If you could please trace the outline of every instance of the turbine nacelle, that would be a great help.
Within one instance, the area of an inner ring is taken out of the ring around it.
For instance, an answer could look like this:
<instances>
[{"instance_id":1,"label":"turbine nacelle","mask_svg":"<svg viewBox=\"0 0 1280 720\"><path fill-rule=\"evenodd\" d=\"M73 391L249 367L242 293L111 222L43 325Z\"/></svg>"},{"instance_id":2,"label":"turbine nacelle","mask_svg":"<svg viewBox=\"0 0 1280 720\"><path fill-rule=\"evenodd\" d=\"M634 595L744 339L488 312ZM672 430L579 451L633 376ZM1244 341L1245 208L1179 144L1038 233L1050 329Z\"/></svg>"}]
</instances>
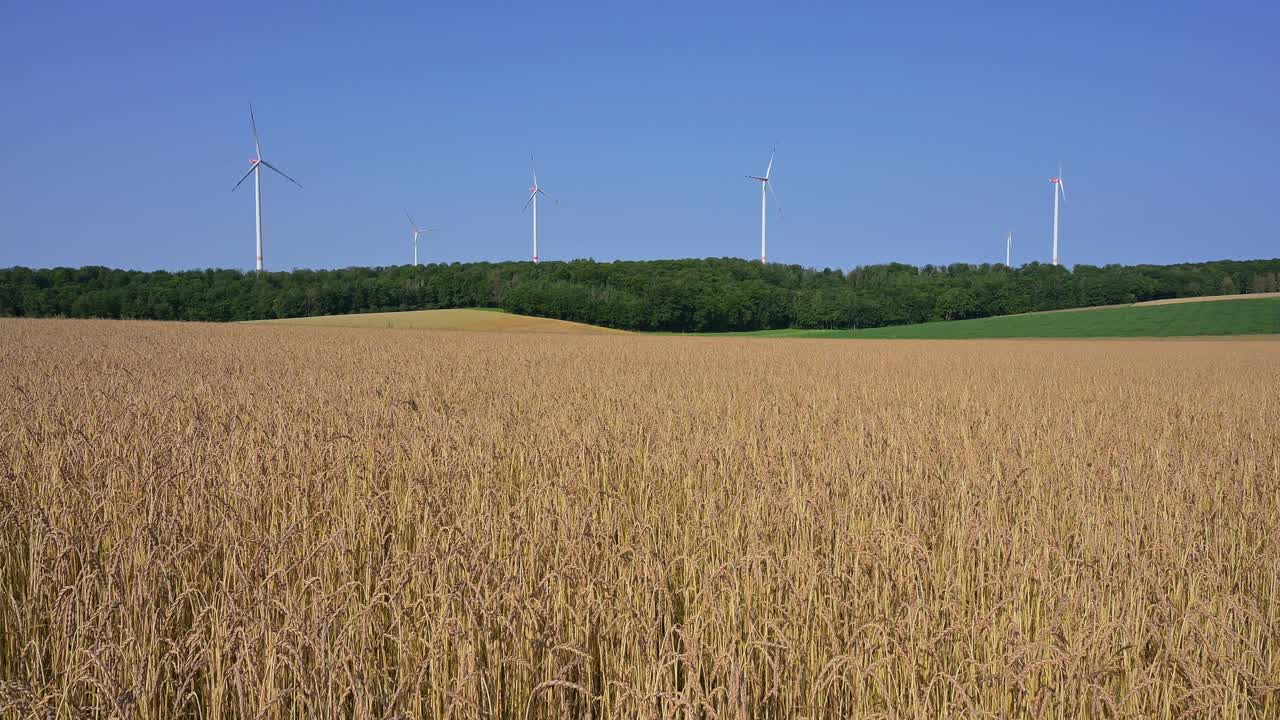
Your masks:
<instances>
[{"instance_id":1,"label":"turbine nacelle","mask_svg":"<svg viewBox=\"0 0 1280 720\"><path fill-rule=\"evenodd\" d=\"M762 192L772 196L777 209L779 217L783 216L782 209L771 181L771 175L772 167L776 154L776 146L771 152L765 174L761 176L746 175L743 177L762 183Z\"/></svg>"},{"instance_id":2,"label":"turbine nacelle","mask_svg":"<svg viewBox=\"0 0 1280 720\"><path fill-rule=\"evenodd\" d=\"M237 188L251 175L261 167L265 167L275 172L299 187L302 188L301 184L281 170L262 158L260 142L251 105L250 109L251 119L251 124L253 132L256 156L249 158L250 168L232 189L233 191Z\"/></svg>"},{"instance_id":3,"label":"turbine nacelle","mask_svg":"<svg viewBox=\"0 0 1280 720\"><path fill-rule=\"evenodd\" d=\"M408 221L410 224L411 230L415 237L415 240L418 235L440 230L440 228L435 226L419 227L405 208L404 212Z\"/></svg>"},{"instance_id":4,"label":"turbine nacelle","mask_svg":"<svg viewBox=\"0 0 1280 720\"><path fill-rule=\"evenodd\" d=\"M531 205L539 194L550 199L558 205L558 201L543 190L539 185L535 184L529 188L530 195L522 208L522 212Z\"/></svg>"}]
</instances>

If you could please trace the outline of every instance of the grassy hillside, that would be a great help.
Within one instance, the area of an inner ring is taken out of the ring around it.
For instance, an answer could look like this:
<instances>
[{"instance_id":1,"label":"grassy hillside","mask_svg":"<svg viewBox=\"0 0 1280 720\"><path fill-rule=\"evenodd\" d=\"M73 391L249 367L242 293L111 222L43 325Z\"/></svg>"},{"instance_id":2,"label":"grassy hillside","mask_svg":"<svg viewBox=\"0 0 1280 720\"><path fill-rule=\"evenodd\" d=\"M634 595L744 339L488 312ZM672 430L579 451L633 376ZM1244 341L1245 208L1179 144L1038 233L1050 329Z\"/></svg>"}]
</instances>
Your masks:
<instances>
[{"instance_id":1,"label":"grassy hillside","mask_svg":"<svg viewBox=\"0 0 1280 720\"><path fill-rule=\"evenodd\" d=\"M301 325L331 327L381 328L531 333L618 333L623 331L566 321L517 315L489 309L448 309L325 316L258 321L249 324Z\"/></svg>"},{"instance_id":2,"label":"grassy hillside","mask_svg":"<svg viewBox=\"0 0 1280 720\"><path fill-rule=\"evenodd\" d=\"M1101 337L1148 337L1280 334L1280 297L1117 307L1016 315L988 318L858 330L778 330L743 334L765 336L840 338L954 339L1038 337L1042 338Z\"/></svg>"}]
</instances>

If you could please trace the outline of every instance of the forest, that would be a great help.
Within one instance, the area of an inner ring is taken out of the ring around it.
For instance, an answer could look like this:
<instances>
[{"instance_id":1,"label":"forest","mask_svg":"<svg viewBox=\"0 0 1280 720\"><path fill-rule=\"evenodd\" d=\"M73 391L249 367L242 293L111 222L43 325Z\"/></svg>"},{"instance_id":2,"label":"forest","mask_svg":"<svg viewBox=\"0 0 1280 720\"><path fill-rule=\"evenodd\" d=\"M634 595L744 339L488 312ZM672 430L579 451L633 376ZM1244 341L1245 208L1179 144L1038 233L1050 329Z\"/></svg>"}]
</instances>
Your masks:
<instances>
[{"instance_id":1,"label":"forest","mask_svg":"<svg viewBox=\"0 0 1280 720\"><path fill-rule=\"evenodd\" d=\"M1156 265L1058 266L1034 263L1015 268L997 264L916 267L897 263L857 267L849 270L770 264L731 258L649 261L485 262L257 273L220 269L144 272L99 267L32 269L21 267L0 269L0 316L146 319L220 322L355 313L463 307L494 307L521 314L569 320L631 330L682 332L741 331L782 328L863 328L1208 295L1280 291L1280 259Z\"/></svg>"}]
</instances>

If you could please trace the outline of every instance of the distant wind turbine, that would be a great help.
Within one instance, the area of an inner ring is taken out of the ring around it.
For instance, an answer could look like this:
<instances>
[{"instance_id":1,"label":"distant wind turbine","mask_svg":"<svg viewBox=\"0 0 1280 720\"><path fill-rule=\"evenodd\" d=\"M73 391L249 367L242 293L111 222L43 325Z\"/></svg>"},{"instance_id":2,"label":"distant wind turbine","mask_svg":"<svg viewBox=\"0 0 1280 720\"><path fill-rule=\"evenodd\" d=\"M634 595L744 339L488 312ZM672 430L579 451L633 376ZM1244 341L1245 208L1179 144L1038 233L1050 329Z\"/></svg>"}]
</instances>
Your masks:
<instances>
[{"instance_id":1,"label":"distant wind turbine","mask_svg":"<svg viewBox=\"0 0 1280 720\"><path fill-rule=\"evenodd\" d=\"M558 201L542 190L538 182L536 174L536 166L533 155L531 153L531 164L533 179L533 184L530 188L530 196L522 208L522 212L532 204L533 234L533 261L535 264L539 263L538 240L538 195L546 196L558 205Z\"/></svg>"},{"instance_id":2,"label":"distant wind turbine","mask_svg":"<svg viewBox=\"0 0 1280 720\"><path fill-rule=\"evenodd\" d=\"M1050 178L1050 183L1054 185L1053 247L1052 256L1052 264L1056 267L1059 263L1059 197L1061 196L1062 204L1066 205L1066 195L1061 166L1060 165L1058 176Z\"/></svg>"},{"instance_id":3,"label":"distant wind turbine","mask_svg":"<svg viewBox=\"0 0 1280 720\"><path fill-rule=\"evenodd\" d=\"M262 201L260 171L262 165L276 172L300 188L302 187L298 182L279 169L262 158L260 142L253 111L252 105L250 104L251 125L255 144L255 156L249 160L251 166L249 170L233 188L234 192L250 175L254 175L255 185L255 201L256 211L255 218L256 240L256 272L263 272L262 219Z\"/></svg>"},{"instance_id":4,"label":"distant wind turbine","mask_svg":"<svg viewBox=\"0 0 1280 720\"><path fill-rule=\"evenodd\" d=\"M417 225L406 209L405 212L411 227L413 242L414 259L413 263L416 268L418 265L418 248L420 235L440 230L438 227L430 227L422 228Z\"/></svg>"},{"instance_id":5,"label":"distant wind turbine","mask_svg":"<svg viewBox=\"0 0 1280 720\"><path fill-rule=\"evenodd\" d=\"M1012 235L1012 231L1009 231L1007 238L1006 251L1006 261L1005 263L1006 267L1011 267L1011 255Z\"/></svg>"},{"instance_id":6,"label":"distant wind turbine","mask_svg":"<svg viewBox=\"0 0 1280 720\"><path fill-rule=\"evenodd\" d=\"M781 208L775 193L770 182L771 169L776 151L776 146L771 152L768 164L764 176L755 176L747 175L746 177L760 182L762 196L761 219L761 262L763 266L767 261L767 240L766 231L767 209L767 194L773 194L775 203L779 205L778 212L781 217Z\"/></svg>"}]
</instances>

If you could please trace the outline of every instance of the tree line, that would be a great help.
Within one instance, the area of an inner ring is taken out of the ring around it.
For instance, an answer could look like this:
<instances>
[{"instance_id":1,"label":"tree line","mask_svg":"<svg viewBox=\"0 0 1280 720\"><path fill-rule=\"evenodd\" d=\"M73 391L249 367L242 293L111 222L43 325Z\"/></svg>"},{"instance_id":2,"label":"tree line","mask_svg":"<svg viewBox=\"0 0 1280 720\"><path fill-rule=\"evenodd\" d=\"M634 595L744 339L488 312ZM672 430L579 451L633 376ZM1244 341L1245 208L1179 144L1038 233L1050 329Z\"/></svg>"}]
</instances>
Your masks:
<instances>
[{"instance_id":1,"label":"tree line","mask_svg":"<svg viewBox=\"0 0 1280 720\"><path fill-rule=\"evenodd\" d=\"M20 267L0 269L0 316L118 318L200 321L234 321L369 312L468 307L495 307L521 314L576 321L631 330L688 332L739 331L781 328L861 328L1135 302L1167 298L1280 291L1280 260L1222 261L1168 265L1053 266L1034 262L1015 269L998 264L917 267L898 263L857 267L848 271L761 263L733 258L648 261L484 262L258 273L213 269L176 272L141 272L98 267L35 269Z\"/></svg>"}]
</instances>

